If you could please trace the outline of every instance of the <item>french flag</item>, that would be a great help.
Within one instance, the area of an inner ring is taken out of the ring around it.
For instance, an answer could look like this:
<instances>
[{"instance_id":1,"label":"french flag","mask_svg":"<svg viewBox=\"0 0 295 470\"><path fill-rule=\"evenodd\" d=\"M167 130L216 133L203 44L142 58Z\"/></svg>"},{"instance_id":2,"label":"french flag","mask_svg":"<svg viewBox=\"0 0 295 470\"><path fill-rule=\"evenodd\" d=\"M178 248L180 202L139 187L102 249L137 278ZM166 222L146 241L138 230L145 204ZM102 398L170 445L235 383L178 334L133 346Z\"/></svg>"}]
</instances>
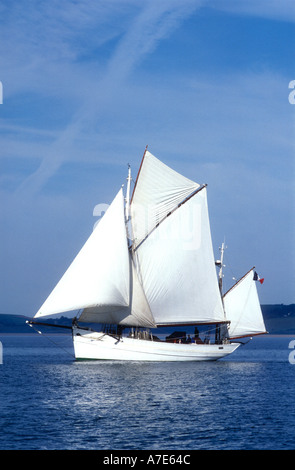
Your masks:
<instances>
[{"instance_id":1,"label":"french flag","mask_svg":"<svg viewBox=\"0 0 295 470\"><path fill-rule=\"evenodd\" d=\"M260 278L256 271L255 270L253 280L255 281L259 281L262 285L264 281L264 278Z\"/></svg>"}]
</instances>

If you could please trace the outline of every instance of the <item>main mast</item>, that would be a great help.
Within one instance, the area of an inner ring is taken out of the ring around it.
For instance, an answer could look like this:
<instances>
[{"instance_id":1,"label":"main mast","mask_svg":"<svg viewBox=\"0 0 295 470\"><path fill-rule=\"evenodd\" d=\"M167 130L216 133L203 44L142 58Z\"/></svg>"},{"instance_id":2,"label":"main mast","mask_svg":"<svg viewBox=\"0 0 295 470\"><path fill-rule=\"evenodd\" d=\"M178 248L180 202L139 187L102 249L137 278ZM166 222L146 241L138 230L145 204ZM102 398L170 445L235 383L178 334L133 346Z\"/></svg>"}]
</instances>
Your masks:
<instances>
[{"instance_id":1,"label":"main mast","mask_svg":"<svg viewBox=\"0 0 295 470\"><path fill-rule=\"evenodd\" d=\"M130 188L132 179L131 174L131 168L129 164L128 163L128 168L127 185L125 201L125 222L128 223L130 215Z\"/></svg>"}]
</instances>

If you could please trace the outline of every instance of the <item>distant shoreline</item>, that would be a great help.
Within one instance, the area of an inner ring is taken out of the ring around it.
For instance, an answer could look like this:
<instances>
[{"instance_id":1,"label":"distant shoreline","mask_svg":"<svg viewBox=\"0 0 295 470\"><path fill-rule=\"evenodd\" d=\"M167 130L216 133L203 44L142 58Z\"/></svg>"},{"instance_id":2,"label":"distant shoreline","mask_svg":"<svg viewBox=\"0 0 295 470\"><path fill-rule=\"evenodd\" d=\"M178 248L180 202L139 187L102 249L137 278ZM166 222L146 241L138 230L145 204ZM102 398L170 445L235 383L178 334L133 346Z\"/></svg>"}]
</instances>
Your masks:
<instances>
[{"instance_id":1,"label":"distant shoreline","mask_svg":"<svg viewBox=\"0 0 295 470\"><path fill-rule=\"evenodd\" d=\"M295 335L295 304L286 305L282 304L275 304L273 305L261 305L264 320L266 328L270 335ZM22 315L0 313L0 335L11 334L9 335L14 335L18 334L27 335L37 334L35 330L25 323L32 318ZM70 329L67 334L63 329L53 327L56 325L60 325L71 326L71 319L62 316L58 319L46 320L46 322L52 323L52 327L46 327L46 332L41 332L45 334L56 335L66 335L71 334ZM160 332L160 327L158 331Z\"/></svg>"}]
</instances>

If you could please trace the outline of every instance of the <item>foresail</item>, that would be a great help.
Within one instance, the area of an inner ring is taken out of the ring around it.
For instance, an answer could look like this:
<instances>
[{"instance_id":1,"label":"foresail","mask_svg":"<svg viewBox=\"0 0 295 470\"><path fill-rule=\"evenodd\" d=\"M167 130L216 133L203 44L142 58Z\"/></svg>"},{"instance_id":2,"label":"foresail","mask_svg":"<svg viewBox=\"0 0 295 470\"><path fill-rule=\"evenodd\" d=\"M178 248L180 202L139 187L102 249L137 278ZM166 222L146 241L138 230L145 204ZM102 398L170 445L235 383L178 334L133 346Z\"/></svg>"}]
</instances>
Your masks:
<instances>
[{"instance_id":1,"label":"foresail","mask_svg":"<svg viewBox=\"0 0 295 470\"><path fill-rule=\"evenodd\" d=\"M235 338L265 333L266 331L259 300L255 281L253 280L254 274L253 268L248 273L227 292L223 297L226 316L227 320L231 321L229 328L229 338Z\"/></svg>"},{"instance_id":2,"label":"foresail","mask_svg":"<svg viewBox=\"0 0 295 470\"><path fill-rule=\"evenodd\" d=\"M217 281L211 238L207 205L206 188L204 187L186 202L166 217L149 235L146 239L133 250L138 273L154 318L157 325L169 324L202 323L220 322L224 321L224 312ZM168 210L176 209L170 205ZM164 212L160 215L163 219Z\"/></svg>"},{"instance_id":3,"label":"foresail","mask_svg":"<svg viewBox=\"0 0 295 470\"><path fill-rule=\"evenodd\" d=\"M37 313L35 317L46 316L64 312L72 312L85 308L105 309L111 311L118 308L129 307L129 257L124 216L124 204L123 193L121 189L101 220L97 225L89 238L66 272Z\"/></svg>"},{"instance_id":4,"label":"foresail","mask_svg":"<svg viewBox=\"0 0 295 470\"><path fill-rule=\"evenodd\" d=\"M139 282L135 268L130 255L130 302L128 307L101 307L103 308L93 307L84 309L79 319L79 322L100 323L109 323L129 326L148 327L156 327L155 323L140 282Z\"/></svg>"},{"instance_id":5,"label":"foresail","mask_svg":"<svg viewBox=\"0 0 295 470\"><path fill-rule=\"evenodd\" d=\"M146 151L142 163L136 182L131 203L131 212L133 235L134 244L138 245L146 236L169 212L175 208L198 188L200 185L183 176L172 169L153 156L150 152Z\"/></svg>"}]
</instances>

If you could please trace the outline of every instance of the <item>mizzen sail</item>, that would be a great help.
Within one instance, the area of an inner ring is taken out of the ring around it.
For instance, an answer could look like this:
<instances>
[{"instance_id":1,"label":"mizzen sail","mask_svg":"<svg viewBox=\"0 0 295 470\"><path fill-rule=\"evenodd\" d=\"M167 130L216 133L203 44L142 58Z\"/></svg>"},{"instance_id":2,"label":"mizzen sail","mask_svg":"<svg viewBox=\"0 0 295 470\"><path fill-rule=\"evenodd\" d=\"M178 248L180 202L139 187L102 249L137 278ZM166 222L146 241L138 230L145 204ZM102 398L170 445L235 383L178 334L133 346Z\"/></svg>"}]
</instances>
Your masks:
<instances>
[{"instance_id":1,"label":"mizzen sail","mask_svg":"<svg viewBox=\"0 0 295 470\"><path fill-rule=\"evenodd\" d=\"M229 331L229 338L235 338L266 333L266 330L257 293L256 283L254 280L254 270L252 269L242 278L223 296L224 306L227 318L230 322Z\"/></svg>"}]
</instances>

